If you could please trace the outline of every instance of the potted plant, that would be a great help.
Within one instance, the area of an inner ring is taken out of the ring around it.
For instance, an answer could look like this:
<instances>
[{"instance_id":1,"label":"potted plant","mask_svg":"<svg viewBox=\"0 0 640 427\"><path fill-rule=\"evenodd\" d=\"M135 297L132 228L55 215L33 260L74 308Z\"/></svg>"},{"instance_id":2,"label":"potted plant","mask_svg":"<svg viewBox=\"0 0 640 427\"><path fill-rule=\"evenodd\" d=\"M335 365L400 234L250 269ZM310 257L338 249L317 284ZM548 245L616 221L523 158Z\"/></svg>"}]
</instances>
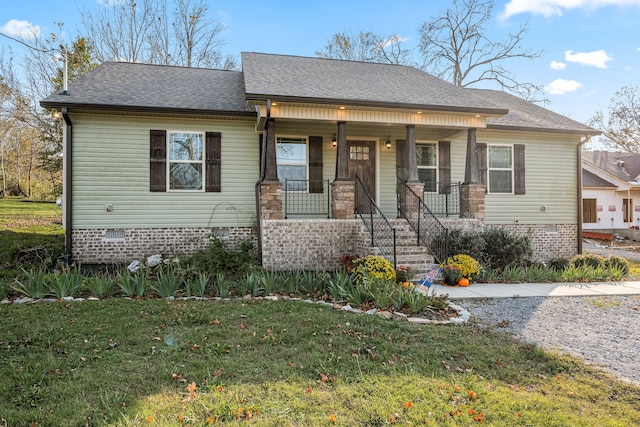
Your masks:
<instances>
[{"instance_id":1,"label":"potted plant","mask_svg":"<svg viewBox=\"0 0 640 427\"><path fill-rule=\"evenodd\" d=\"M452 264L445 264L442 269L442 275L444 283L448 285L455 286L457 285L459 280L463 277L459 266Z\"/></svg>"}]
</instances>

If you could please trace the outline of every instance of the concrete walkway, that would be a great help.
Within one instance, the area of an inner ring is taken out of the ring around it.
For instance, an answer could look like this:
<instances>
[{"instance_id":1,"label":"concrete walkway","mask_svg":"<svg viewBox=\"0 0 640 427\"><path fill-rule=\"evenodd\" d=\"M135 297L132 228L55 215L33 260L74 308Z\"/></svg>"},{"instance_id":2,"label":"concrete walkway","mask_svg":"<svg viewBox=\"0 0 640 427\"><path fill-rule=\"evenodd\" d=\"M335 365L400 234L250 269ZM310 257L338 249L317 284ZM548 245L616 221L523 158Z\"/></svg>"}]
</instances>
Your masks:
<instances>
[{"instance_id":1,"label":"concrete walkway","mask_svg":"<svg viewBox=\"0 0 640 427\"><path fill-rule=\"evenodd\" d=\"M629 295L640 294L640 281L624 281L622 282L582 283L524 283L520 284L488 283L474 283L466 287L450 286L435 284L435 294L440 295L448 294L450 299L487 298L510 298L514 297L583 296L622 295Z\"/></svg>"}]
</instances>

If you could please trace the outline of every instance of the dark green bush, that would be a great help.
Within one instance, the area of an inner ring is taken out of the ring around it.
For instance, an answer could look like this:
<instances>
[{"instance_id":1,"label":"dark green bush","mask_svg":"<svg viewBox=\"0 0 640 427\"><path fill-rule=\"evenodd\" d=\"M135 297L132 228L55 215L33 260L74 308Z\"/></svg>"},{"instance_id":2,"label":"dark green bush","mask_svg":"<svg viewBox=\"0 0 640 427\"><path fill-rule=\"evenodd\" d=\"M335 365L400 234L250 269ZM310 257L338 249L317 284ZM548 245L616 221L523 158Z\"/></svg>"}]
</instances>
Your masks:
<instances>
[{"instance_id":1,"label":"dark green bush","mask_svg":"<svg viewBox=\"0 0 640 427\"><path fill-rule=\"evenodd\" d=\"M516 266L523 267L529 264L533 251L530 236L510 231L503 227L493 227L480 231L454 229L449 232L448 254L465 254L471 256L480 262L482 266L495 270L501 271L508 266ZM435 238L440 242L444 237L441 235Z\"/></svg>"},{"instance_id":2,"label":"dark green bush","mask_svg":"<svg viewBox=\"0 0 640 427\"><path fill-rule=\"evenodd\" d=\"M452 229L449 233L448 255L457 254L465 254L470 256L477 260L482 260L484 256L486 243L483 237L483 233L478 231L470 230Z\"/></svg>"},{"instance_id":3,"label":"dark green bush","mask_svg":"<svg viewBox=\"0 0 640 427\"><path fill-rule=\"evenodd\" d=\"M493 269L502 270L509 266L518 266L523 267L528 264L533 252L531 239L529 235L525 235L510 231L503 227L492 227L484 230L482 234L485 244L485 248L484 255L481 262L485 265Z\"/></svg>"},{"instance_id":4,"label":"dark green bush","mask_svg":"<svg viewBox=\"0 0 640 427\"><path fill-rule=\"evenodd\" d=\"M212 237L210 245L185 260L185 262L193 270L207 273L212 277L219 273L223 273L226 279L238 279L244 276L251 268L260 265L255 255L255 250L253 244L248 241L242 242L238 250L227 248L222 240L216 237Z\"/></svg>"},{"instance_id":5,"label":"dark green bush","mask_svg":"<svg viewBox=\"0 0 640 427\"><path fill-rule=\"evenodd\" d=\"M548 266L556 270L556 271L561 273L563 271L568 267L569 267L570 263L571 263L569 259L564 257L559 257L553 259L548 262Z\"/></svg>"}]
</instances>

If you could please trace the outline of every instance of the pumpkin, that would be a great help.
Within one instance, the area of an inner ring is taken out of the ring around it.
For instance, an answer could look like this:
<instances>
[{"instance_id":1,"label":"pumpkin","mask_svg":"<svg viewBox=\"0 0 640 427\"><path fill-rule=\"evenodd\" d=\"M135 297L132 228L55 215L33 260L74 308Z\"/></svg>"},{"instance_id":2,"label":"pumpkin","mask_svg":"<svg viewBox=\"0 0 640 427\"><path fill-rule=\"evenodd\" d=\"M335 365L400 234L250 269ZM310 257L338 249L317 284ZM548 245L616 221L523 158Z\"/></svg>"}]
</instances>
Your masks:
<instances>
[{"instance_id":1,"label":"pumpkin","mask_svg":"<svg viewBox=\"0 0 640 427\"><path fill-rule=\"evenodd\" d=\"M466 278L462 278L458 281L458 285L462 287L466 287L469 286L469 280Z\"/></svg>"}]
</instances>

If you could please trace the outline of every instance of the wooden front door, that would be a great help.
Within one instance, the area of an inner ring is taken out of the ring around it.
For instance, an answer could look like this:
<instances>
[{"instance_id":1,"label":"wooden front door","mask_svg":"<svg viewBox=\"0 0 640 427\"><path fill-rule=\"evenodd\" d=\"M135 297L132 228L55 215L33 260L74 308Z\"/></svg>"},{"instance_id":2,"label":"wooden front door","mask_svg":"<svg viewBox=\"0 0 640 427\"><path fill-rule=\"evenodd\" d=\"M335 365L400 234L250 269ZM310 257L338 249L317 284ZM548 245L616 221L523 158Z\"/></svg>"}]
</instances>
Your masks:
<instances>
[{"instance_id":1,"label":"wooden front door","mask_svg":"<svg viewBox=\"0 0 640 427\"><path fill-rule=\"evenodd\" d=\"M376 196L375 165L375 142L371 141L356 141L348 140L349 158L348 165L349 177L354 178L358 175L364 186L374 200Z\"/></svg>"}]
</instances>

